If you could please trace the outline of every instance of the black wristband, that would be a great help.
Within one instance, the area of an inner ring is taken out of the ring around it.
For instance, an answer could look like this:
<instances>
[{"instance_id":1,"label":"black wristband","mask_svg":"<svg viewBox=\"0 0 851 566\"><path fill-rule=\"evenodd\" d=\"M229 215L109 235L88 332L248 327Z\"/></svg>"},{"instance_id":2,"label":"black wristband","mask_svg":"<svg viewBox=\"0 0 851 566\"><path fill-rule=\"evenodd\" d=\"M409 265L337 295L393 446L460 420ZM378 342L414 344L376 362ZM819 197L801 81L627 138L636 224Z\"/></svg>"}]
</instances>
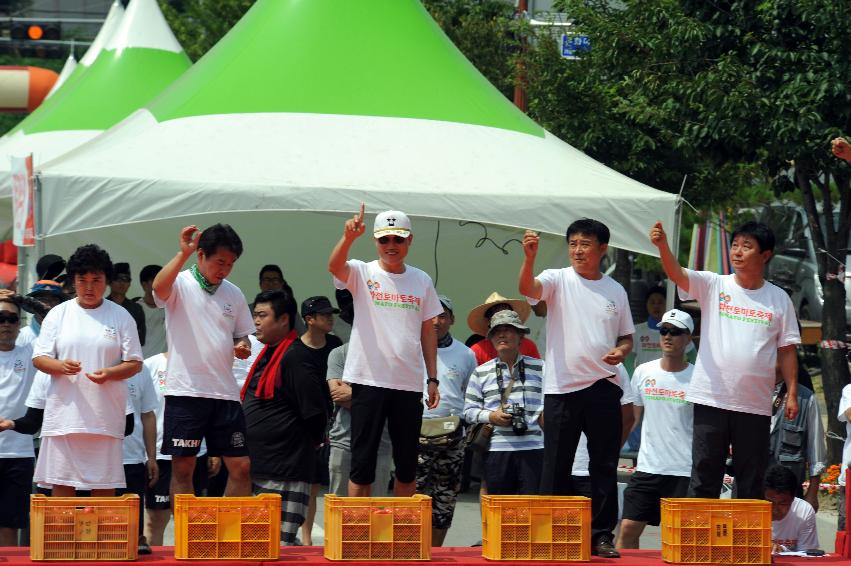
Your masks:
<instances>
[{"instance_id":1,"label":"black wristband","mask_svg":"<svg viewBox=\"0 0 851 566\"><path fill-rule=\"evenodd\" d=\"M427 380L427 384L434 383L437 387L438 385L438 388L440 383L438 379L429 377Z\"/></svg>"}]
</instances>

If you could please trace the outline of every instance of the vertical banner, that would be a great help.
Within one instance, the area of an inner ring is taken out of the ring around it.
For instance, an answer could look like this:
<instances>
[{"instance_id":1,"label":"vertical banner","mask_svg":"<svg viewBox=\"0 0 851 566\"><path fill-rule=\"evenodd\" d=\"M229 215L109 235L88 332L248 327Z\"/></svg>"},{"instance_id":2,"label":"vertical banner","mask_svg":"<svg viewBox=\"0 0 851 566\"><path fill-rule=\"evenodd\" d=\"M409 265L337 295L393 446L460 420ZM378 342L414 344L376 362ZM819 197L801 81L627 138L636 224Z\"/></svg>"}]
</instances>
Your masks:
<instances>
[{"instance_id":1,"label":"vertical banner","mask_svg":"<svg viewBox=\"0 0 851 566\"><path fill-rule=\"evenodd\" d=\"M24 158L11 157L12 190L13 204L13 242L17 247L35 246L34 214L34 196L33 177L32 154Z\"/></svg>"}]
</instances>

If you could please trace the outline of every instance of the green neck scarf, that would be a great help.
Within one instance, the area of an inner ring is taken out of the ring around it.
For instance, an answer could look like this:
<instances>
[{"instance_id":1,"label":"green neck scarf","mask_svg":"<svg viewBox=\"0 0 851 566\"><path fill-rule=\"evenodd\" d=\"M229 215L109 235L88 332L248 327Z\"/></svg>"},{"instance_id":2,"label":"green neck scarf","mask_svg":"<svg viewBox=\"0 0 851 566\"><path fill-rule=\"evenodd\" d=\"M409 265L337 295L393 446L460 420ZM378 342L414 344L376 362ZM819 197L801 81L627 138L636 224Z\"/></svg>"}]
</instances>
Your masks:
<instances>
[{"instance_id":1,"label":"green neck scarf","mask_svg":"<svg viewBox=\"0 0 851 566\"><path fill-rule=\"evenodd\" d=\"M213 284L208 281L200 272L196 264L193 264L190 269L190 271L198 284L207 294L213 295L217 291L220 286L219 284Z\"/></svg>"}]
</instances>

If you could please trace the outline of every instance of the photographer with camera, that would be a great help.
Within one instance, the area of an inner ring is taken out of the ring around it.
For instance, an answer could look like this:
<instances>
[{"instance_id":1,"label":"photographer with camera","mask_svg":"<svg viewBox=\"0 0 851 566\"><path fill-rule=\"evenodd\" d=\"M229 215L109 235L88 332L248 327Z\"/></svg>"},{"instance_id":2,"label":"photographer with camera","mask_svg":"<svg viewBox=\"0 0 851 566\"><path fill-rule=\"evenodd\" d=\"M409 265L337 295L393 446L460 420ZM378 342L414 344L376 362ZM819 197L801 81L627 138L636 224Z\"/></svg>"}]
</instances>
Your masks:
<instances>
[{"instance_id":1,"label":"photographer with camera","mask_svg":"<svg viewBox=\"0 0 851 566\"><path fill-rule=\"evenodd\" d=\"M519 353L521 338L530 332L516 312L505 310L492 315L488 337L499 356L479 366L470 378L466 393L464 412L465 420L472 425L480 423L490 427L490 445L485 457L484 476L490 495L536 495L538 491L543 462L543 432L539 421L543 411L543 361Z\"/></svg>"}]
</instances>

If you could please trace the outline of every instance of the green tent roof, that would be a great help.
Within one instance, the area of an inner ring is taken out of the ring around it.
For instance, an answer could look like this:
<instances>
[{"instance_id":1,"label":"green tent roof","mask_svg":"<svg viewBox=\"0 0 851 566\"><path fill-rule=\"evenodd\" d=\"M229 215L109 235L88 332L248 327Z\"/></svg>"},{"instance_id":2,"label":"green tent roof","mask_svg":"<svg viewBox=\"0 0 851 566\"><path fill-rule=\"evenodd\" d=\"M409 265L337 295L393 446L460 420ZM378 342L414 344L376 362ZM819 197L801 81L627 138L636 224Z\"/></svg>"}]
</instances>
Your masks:
<instances>
[{"instance_id":1,"label":"green tent roof","mask_svg":"<svg viewBox=\"0 0 851 566\"><path fill-rule=\"evenodd\" d=\"M259 0L230 32L188 72L148 106L159 121L202 115L273 112L360 115L437 120L495 127L543 137L544 130L520 111L479 73L443 33L418 0L395 0L379 2L372 0Z\"/></svg>"},{"instance_id":2,"label":"green tent roof","mask_svg":"<svg viewBox=\"0 0 851 566\"><path fill-rule=\"evenodd\" d=\"M114 125L136 110L142 107L192 65L183 50L174 48L177 43L154 0L133 0L114 35L89 67L81 66L71 75L65 85L13 130L21 130L26 134L74 130L104 130ZM153 41L140 41L140 38L151 37ZM156 46L161 40L162 48Z\"/></svg>"}]
</instances>

